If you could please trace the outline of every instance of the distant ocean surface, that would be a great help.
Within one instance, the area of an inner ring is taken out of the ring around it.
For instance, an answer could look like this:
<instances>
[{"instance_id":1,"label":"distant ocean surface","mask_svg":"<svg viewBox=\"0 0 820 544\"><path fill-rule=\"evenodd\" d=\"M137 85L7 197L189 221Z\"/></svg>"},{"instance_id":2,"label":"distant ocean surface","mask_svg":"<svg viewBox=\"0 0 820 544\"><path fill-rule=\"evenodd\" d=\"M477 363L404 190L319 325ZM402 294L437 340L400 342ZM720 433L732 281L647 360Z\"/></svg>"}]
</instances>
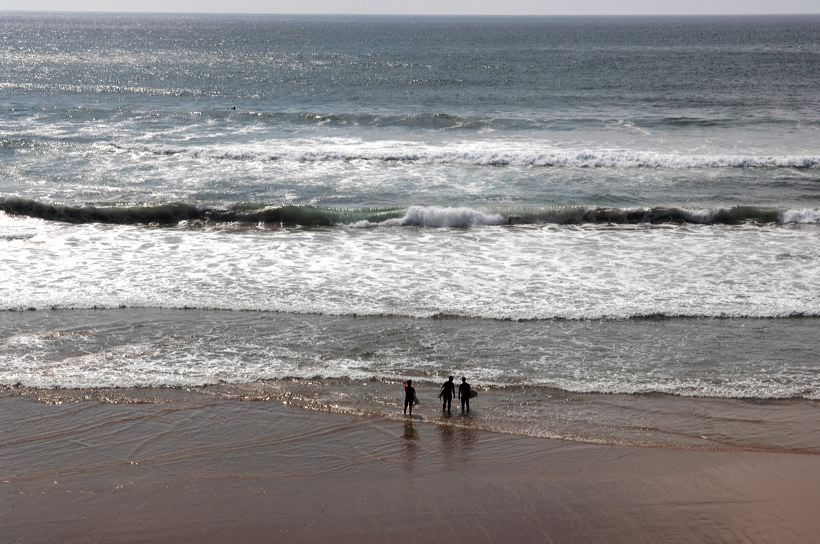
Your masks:
<instances>
[{"instance_id":1,"label":"distant ocean surface","mask_svg":"<svg viewBox=\"0 0 820 544\"><path fill-rule=\"evenodd\" d=\"M0 13L0 301L0 384L9 388L192 387L234 398L275 398L307 408L393 417L405 378L431 390L449 374L466 374L479 391L474 422L491 430L598 441L649 444L718 442L750 447L820 451L820 437L799 430L820 423L820 17L488 18L50 14ZM715 423L714 415L737 411L732 423ZM769 421L768 435L757 428L736 422ZM425 418L436 419L434 396L431 392Z\"/></svg>"}]
</instances>

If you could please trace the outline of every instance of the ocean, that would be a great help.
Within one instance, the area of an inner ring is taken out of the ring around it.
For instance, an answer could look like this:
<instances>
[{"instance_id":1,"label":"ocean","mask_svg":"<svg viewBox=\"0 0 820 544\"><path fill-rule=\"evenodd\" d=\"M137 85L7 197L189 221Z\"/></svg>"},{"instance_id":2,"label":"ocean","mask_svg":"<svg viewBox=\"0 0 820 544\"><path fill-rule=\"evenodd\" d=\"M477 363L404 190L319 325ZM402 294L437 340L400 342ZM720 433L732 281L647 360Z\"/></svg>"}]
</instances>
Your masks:
<instances>
[{"instance_id":1,"label":"ocean","mask_svg":"<svg viewBox=\"0 0 820 544\"><path fill-rule=\"evenodd\" d=\"M403 380L413 379L422 402L414 415L431 423L473 426L495 432L634 445L820 453L820 16L744 17L543 17L525 18L161 15L3 12L0 23L0 310L0 383L7 393L21 392L47 401L168 402L169 392L182 387L205 397L280 402L307 409L400 419ZM470 418L441 418L436 395L447 375L466 376L478 393Z\"/></svg>"}]
</instances>

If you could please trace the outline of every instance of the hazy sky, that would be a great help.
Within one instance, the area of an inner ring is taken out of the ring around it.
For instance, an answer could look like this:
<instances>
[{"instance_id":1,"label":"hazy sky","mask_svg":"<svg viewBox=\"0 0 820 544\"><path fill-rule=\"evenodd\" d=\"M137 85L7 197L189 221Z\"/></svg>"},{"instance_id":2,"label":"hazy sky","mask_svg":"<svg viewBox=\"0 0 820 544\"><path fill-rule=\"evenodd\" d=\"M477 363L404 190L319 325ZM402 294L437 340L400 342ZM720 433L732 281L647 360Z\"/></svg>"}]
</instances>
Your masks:
<instances>
[{"instance_id":1,"label":"hazy sky","mask_svg":"<svg viewBox=\"0 0 820 544\"><path fill-rule=\"evenodd\" d=\"M617 2L608 0L228 0L0 0L0 10L56 10L113 11L275 13L358 13L411 14L498 14L517 15L538 14L549 15L578 14L706 14L789 13L820 13L820 0L621 0Z\"/></svg>"}]
</instances>

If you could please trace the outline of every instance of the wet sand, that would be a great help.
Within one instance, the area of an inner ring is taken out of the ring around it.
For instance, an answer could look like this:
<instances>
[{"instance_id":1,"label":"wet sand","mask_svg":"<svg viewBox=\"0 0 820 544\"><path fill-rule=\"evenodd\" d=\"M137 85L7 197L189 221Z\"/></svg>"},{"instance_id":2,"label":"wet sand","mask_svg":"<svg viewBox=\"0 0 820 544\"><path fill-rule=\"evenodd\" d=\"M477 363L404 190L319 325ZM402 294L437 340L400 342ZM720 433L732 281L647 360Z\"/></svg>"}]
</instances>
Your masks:
<instances>
[{"instance_id":1,"label":"wet sand","mask_svg":"<svg viewBox=\"0 0 820 544\"><path fill-rule=\"evenodd\" d=\"M93 401L54 405L0 391L0 533L2 542L434 542L454 539L487 542L740 542L811 543L820 539L820 455L805 454L618 447L490 433L475 429L471 420L454 417L438 424L420 420L397 421L306 411L271 402L214 401L184 394L147 404L110 404Z\"/></svg>"}]
</instances>

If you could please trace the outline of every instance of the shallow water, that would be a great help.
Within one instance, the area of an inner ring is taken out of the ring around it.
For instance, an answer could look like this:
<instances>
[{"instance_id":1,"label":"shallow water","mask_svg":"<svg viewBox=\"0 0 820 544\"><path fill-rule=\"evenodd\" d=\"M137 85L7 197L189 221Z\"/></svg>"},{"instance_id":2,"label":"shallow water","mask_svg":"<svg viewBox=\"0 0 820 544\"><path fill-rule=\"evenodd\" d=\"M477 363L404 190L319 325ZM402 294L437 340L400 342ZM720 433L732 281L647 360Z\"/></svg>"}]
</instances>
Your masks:
<instances>
[{"instance_id":1,"label":"shallow water","mask_svg":"<svg viewBox=\"0 0 820 544\"><path fill-rule=\"evenodd\" d=\"M402 380L413 378L421 403L413 415L433 423L463 425L504 433L617 444L815 452L820 448L815 330L816 318L768 319L716 319L660 318L592 321L554 320L521 322L455 318L421 319L410 318L185 310L124 309L9 312L0 313L0 383L22 385L11 389L53 403L93 400L109 402L167 402L180 386L204 398L273 401L319 411L356 414L376 418L401 418ZM437 400L438 386L450 374L467 376L479 393L466 420L454 409L452 419L442 418Z\"/></svg>"}]
</instances>

